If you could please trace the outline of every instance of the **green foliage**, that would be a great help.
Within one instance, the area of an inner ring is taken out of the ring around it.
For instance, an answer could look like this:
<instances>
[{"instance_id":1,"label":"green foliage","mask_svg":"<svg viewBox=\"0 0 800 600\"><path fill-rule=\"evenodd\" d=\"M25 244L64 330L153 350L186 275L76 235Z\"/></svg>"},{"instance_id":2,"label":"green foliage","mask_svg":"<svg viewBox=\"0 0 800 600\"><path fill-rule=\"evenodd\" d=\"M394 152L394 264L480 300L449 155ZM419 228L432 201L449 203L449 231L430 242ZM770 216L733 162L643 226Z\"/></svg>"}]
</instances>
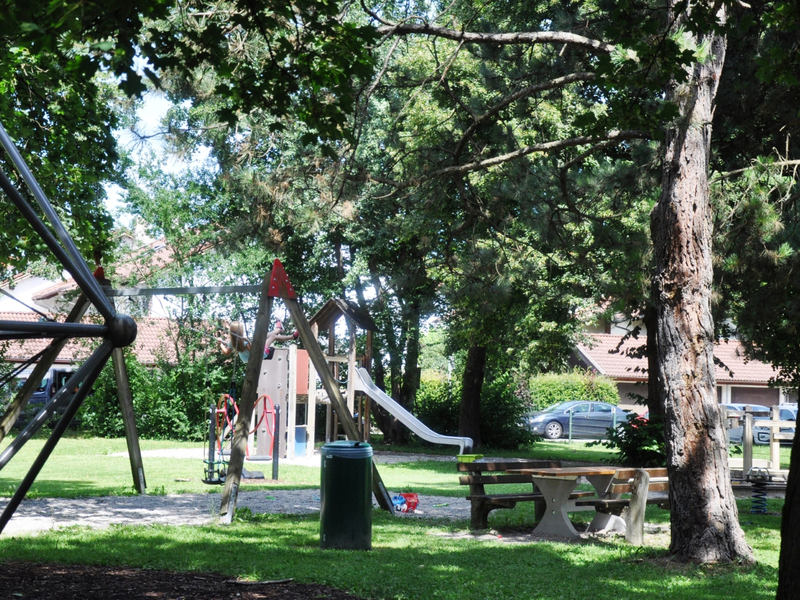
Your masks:
<instances>
[{"instance_id":1,"label":"green foliage","mask_svg":"<svg viewBox=\"0 0 800 600\"><path fill-rule=\"evenodd\" d=\"M436 432L448 435L458 435L460 392L460 384L452 381L442 380L423 380L417 394L415 406L415 413L418 418Z\"/></svg>"},{"instance_id":2,"label":"green foliage","mask_svg":"<svg viewBox=\"0 0 800 600\"><path fill-rule=\"evenodd\" d=\"M538 411L560 402L575 400L586 400L607 402L615 405L619 404L619 394L615 383L611 378L597 374L591 371L575 370L569 373L559 374L545 374L532 377L529 382L530 403Z\"/></svg>"},{"instance_id":3,"label":"green foliage","mask_svg":"<svg viewBox=\"0 0 800 600\"><path fill-rule=\"evenodd\" d=\"M230 374L223 366L215 363L214 357L208 358L202 355L199 348L187 348L174 364L162 359L154 368L145 367L130 353L126 351L126 364L129 375L138 434L142 437L152 439L198 441L206 439L208 430L208 410L211 403L215 404L220 393L227 393ZM117 396L117 385L110 362L103 371L93 389L93 393L84 404L81 415L83 428L97 435L108 437L118 437L125 434Z\"/></svg>"},{"instance_id":4,"label":"green foliage","mask_svg":"<svg viewBox=\"0 0 800 600\"><path fill-rule=\"evenodd\" d=\"M533 443L533 438L523 423L525 414L530 410L530 406L525 398L517 393L515 381L511 375L505 374L493 379L487 378L482 389L480 415L482 441L486 447L516 449ZM458 435L458 430L461 390L460 381L423 381L417 396L415 411L420 420L437 432L449 435Z\"/></svg>"},{"instance_id":5,"label":"green foliage","mask_svg":"<svg viewBox=\"0 0 800 600\"><path fill-rule=\"evenodd\" d=\"M627 422L618 424L617 429L609 432L609 438L605 441L589 443L589 445L599 444L618 453L613 462L624 466L635 467L666 467L666 453L664 427L663 423L635 416L631 416Z\"/></svg>"},{"instance_id":6,"label":"green foliage","mask_svg":"<svg viewBox=\"0 0 800 600\"><path fill-rule=\"evenodd\" d=\"M495 378L485 380L482 390L480 419L481 425L481 436L484 446L490 448L519 448L523 446L530 446L534 441L533 436L524 424L524 417L530 410L530 405L525 397L517 393L517 386L512 374L505 373Z\"/></svg>"}]
</instances>

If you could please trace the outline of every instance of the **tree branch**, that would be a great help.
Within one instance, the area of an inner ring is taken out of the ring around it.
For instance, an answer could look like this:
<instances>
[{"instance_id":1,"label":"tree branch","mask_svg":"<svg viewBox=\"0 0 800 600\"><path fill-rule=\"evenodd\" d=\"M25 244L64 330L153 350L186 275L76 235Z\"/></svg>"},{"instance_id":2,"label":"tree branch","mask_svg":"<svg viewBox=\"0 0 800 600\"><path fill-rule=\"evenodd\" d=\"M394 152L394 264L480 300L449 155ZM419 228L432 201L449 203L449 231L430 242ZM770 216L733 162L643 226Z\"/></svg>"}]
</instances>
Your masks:
<instances>
[{"instance_id":1,"label":"tree branch","mask_svg":"<svg viewBox=\"0 0 800 600\"><path fill-rule=\"evenodd\" d=\"M603 53L611 53L616 46L601 41L570 33L553 31L533 32L498 33L482 33L459 31L425 23L418 24L408 23L394 23L389 25L385 25L377 28L378 33L385 36L426 35L448 39L464 43L495 45L536 44L568 44Z\"/></svg>"},{"instance_id":2,"label":"tree branch","mask_svg":"<svg viewBox=\"0 0 800 600\"><path fill-rule=\"evenodd\" d=\"M525 156L537 152L551 152L571 147L589 144L595 144L597 149L626 140L635 139L650 139L651 135L649 132L637 130L630 130L626 131L612 131L603 136L583 136L548 142L523 147L515 151L480 161L465 164L446 167L427 173L423 176L406 181L400 181L374 176L364 172L357 178L387 185L398 189L406 189L442 176L464 174L469 172L487 169Z\"/></svg>"},{"instance_id":3,"label":"tree branch","mask_svg":"<svg viewBox=\"0 0 800 600\"><path fill-rule=\"evenodd\" d=\"M549 81L524 88L508 96L493 106L485 113L476 119L474 123L465 131L454 152L455 156L458 156L472 133L483 123L495 115L515 101L539 92L557 88L579 81L593 81L596 77L595 73L585 72L579 72L560 77Z\"/></svg>"}]
</instances>

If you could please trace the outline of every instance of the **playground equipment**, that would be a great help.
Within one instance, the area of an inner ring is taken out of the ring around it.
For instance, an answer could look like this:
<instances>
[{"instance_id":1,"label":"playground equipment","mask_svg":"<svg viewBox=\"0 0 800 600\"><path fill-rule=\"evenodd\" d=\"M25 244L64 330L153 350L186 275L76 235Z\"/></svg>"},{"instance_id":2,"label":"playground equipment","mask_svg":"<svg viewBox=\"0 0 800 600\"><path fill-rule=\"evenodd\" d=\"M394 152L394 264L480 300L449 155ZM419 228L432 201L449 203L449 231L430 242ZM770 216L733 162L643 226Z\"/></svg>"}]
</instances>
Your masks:
<instances>
[{"instance_id":1,"label":"playground equipment","mask_svg":"<svg viewBox=\"0 0 800 600\"><path fill-rule=\"evenodd\" d=\"M118 313L101 288L102 270L98 269L92 273L60 219L4 128L0 124L0 144L35 199L50 226L45 224L4 172L0 170L0 187L59 262L71 275L82 291L65 322L0 321L0 341L33 338L49 338L53 339L26 383L19 391L0 421L3 438L31 398L35 386L52 366L59 353L70 338L99 338L103 340L99 346L39 413L0 455L0 470L8 463L41 426L62 408L63 413L45 444L0 516L0 532L5 527L75 415L107 361L112 358L121 392L119 396L130 456L134 485L139 492L145 492L145 481L121 348L135 342L137 327L132 318ZM99 324L79 323L91 304L103 322Z\"/></svg>"},{"instance_id":2,"label":"playground equipment","mask_svg":"<svg viewBox=\"0 0 800 600\"><path fill-rule=\"evenodd\" d=\"M122 349L136 341L137 325L130 316L118 314L110 298L116 296L236 292L255 292L254 287L138 289L117 291L101 287L107 285L101 268L91 271L4 128L0 124L0 144L34 197L52 230L40 218L4 172L0 169L0 187L83 292L64 321L0 321L0 341L33 338L49 338L53 340L46 350L36 357L39 362L0 420L0 439L5 436L30 399L34 387L51 367L66 343L72 338L100 338L102 342L52 399L0 455L0 470L14 457L22 446L54 415L62 413L50 436L0 516L0 533L4 529L86 397L107 361L112 358L135 490L146 493L146 483L133 412L131 392ZM260 298L252 347L265 348L273 298L282 298L308 352L308 357L346 436L351 440L363 441L368 434L368 421L364 421L365 410L360 411L362 425L358 426L352 415L355 376L349 376L347 401L327 364L336 357L325 357L317 342L317 330L307 321L283 266L276 260L270 273L258 289ZM221 522L230 522L235 510L237 492L244 472L243 465L251 432L250 421L258 396L257 390L264 361L250 360L246 370L239 412L249 417L230 422L234 432L230 442L230 453L224 476L225 485L220 510ZM393 513L392 503L373 460L372 465L373 492L382 508ZM355 337L353 325L349 324L350 332L349 374L355 373ZM91 304L104 323L88 324L80 323ZM205 477L221 479L222 474L215 455ZM287 407L287 423L296 424L295 402ZM308 396L316 395L316 383L309 370ZM296 437L289 435L286 448L292 453L297 447ZM306 440L313 439L313 425L306 431ZM296 376L288 378L290 388L298 382ZM306 415L313 419L314 410L309 408ZM307 453L313 444L306 444ZM275 404L276 414L281 405Z\"/></svg>"},{"instance_id":3,"label":"playground equipment","mask_svg":"<svg viewBox=\"0 0 800 600\"><path fill-rule=\"evenodd\" d=\"M203 482L209 484L224 484L228 464L226 458L230 453L230 447L233 441L234 427L236 421L239 417L239 408L234 398L228 394L222 394L216 405L211 404L209 412L209 425L208 444L204 459L204 471L205 475ZM258 426L262 424L271 442L275 431L275 420L276 412L271 400L268 395L263 395L257 399L256 407L261 407ZM243 468L243 478L263 478L263 472L250 472ZM270 457L272 452L272 446L270 446Z\"/></svg>"},{"instance_id":4,"label":"playground equipment","mask_svg":"<svg viewBox=\"0 0 800 600\"><path fill-rule=\"evenodd\" d=\"M375 385L365 368L356 369L360 383L359 390L365 393L406 426L415 434L426 441L437 444L454 445L459 446L459 454L464 454L470 452L474 441L468 437L450 436L436 433L415 417L403 407Z\"/></svg>"}]
</instances>

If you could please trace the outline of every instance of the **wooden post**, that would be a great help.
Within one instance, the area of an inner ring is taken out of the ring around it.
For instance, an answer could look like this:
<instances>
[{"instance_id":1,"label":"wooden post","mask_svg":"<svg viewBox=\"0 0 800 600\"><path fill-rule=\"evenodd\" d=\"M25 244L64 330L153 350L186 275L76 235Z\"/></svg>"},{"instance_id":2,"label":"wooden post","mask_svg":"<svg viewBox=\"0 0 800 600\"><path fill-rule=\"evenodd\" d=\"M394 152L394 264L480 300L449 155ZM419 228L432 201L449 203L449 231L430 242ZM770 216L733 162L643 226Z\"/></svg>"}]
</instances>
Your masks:
<instances>
[{"instance_id":1,"label":"wooden post","mask_svg":"<svg viewBox=\"0 0 800 600\"><path fill-rule=\"evenodd\" d=\"M296 454L296 450L295 446L296 436L297 400L297 384L296 380L297 374L297 370L296 366L297 360L297 349L296 345L290 345L288 355L288 383L287 406L287 421L286 454L286 458L294 458Z\"/></svg>"},{"instance_id":2,"label":"wooden post","mask_svg":"<svg viewBox=\"0 0 800 600\"><path fill-rule=\"evenodd\" d=\"M648 494L650 475L645 469L637 469L632 483L631 496L625 520L626 524L626 540L634 546L639 546L643 545L644 539L644 520Z\"/></svg>"},{"instance_id":3,"label":"wooden post","mask_svg":"<svg viewBox=\"0 0 800 600\"><path fill-rule=\"evenodd\" d=\"M334 405L329 397L328 414L328 441L333 442L338 441L339 424L338 413L334 409ZM335 330L338 319L331 322L328 329L328 356L336 356L335 341ZM339 366L339 362L330 362L328 367L334 378L338 381L340 372Z\"/></svg>"},{"instance_id":4,"label":"wooden post","mask_svg":"<svg viewBox=\"0 0 800 600\"><path fill-rule=\"evenodd\" d=\"M257 396L257 389L265 344L268 332L273 300L269 293L271 277L268 273L262 284L261 293L254 334L251 341L250 358L247 365L240 403L239 417L236 423L220 509L221 523L230 524L235 513L238 490L241 480L243 465L247 447L247 440L252 413Z\"/></svg>"},{"instance_id":5,"label":"wooden post","mask_svg":"<svg viewBox=\"0 0 800 600\"><path fill-rule=\"evenodd\" d=\"M345 318L348 329L348 373L346 393L347 395L347 405L352 415L354 413L355 399L356 365L356 333L354 324L349 318Z\"/></svg>"},{"instance_id":6,"label":"wooden post","mask_svg":"<svg viewBox=\"0 0 800 600\"><path fill-rule=\"evenodd\" d=\"M125 433L134 487L140 494L146 494L146 483L133 408L133 402L129 379L122 348L115 348L112 352L112 363L118 390L118 395Z\"/></svg>"},{"instance_id":7,"label":"wooden post","mask_svg":"<svg viewBox=\"0 0 800 600\"><path fill-rule=\"evenodd\" d=\"M746 408L742 435L743 455L743 474L746 479L753 466L753 414L749 408Z\"/></svg>"},{"instance_id":8,"label":"wooden post","mask_svg":"<svg viewBox=\"0 0 800 600\"><path fill-rule=\"evenodd\" d=\"M769 427L770 437L770 463L768 468L772 470L781 470L780 451L780 441L775 434L780 432L780 427ZM771 420L775 422L780 421L780 408L777 404L771 407Z\"/></svg>"},{"instance_id":9,"label":"wooden post","mask_svg":"<svg viewBox=\"0 0 800 600\"><path fill-rule=\"evenodd\" d=\"M337 413L347 436L352 440L360 440L358 429L348 409L337 382L333 377L328 369L327 362L318 344L314 343L314 337L309 324L297 300L293 298L284 298L284 302L289 310L293 320L300 333L301 338L310 342L306 346L310 358ZM393 506L373 459L373 491L380 506L385 510L393 512Z\"/></svg>"},{"instance_id":10,"label":"wooden post","mask_svg":"<svg viewBox=\"0 0 800 600\"><path fill-rule=\"evenodd\" d=\"M316 424L316 404L317 396L316 387L317 375L316 370L309 360L308 377L309 375L308 388L307 415L308 440L306 456L310 457L313 456ZM317 343L318 326L315 322L311 327L314 338L308 343Z\"/></svg>"}]
</instances>

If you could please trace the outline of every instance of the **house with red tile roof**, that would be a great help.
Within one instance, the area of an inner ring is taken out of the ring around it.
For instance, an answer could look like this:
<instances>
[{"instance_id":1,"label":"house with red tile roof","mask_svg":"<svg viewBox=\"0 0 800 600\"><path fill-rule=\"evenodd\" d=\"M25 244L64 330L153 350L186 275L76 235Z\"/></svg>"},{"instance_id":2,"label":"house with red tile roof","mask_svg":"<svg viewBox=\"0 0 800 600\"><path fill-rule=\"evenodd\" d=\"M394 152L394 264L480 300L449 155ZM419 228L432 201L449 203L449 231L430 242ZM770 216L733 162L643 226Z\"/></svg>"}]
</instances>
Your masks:
<instances>
[{"instance_id":1,"label":"house with red tile roof","mask_svg":"<svg viewBox=\"0 0 800 600\"><path fill-rule=\"evenodd\" d=\"M136 319L138 330L137 338L131 348L141 363L147 366L155 365L159 359L174 360L176 356L175 343L178 327L174 322L163 318L144 317ZM29 339L7 341L4 361L16 364L21 364L44 349L50 343L51 339ZM78 364L84 361L100 342L94 340L74 339L67 343L55 362L56 366L69 366ZM0 320L36 322L44 318L31 311L26 312L0 312ZM63 321L63 317L54 319Z\"/></svg>"},{"instance_id":2,"label":"house with red tile roof","mask_svg":"<svg viewBox=\"0 0 800 600\"><path fill-rule=\"evenodd\" d=\"M590 333L586 342L578 345L573 354L570 361L573 366L588 369L615 379L619 390L622 407L642 413L647 408L636 404L636 397L646 398L648 377L647 360L642 351L644 336L635 339L609 333ZM769 381L778 374L772 365L747 358L737 339L719 341L715 345L715 357L720 364L716 364L715 371L719 403L749 403L769 406L786 402L797 402L797 397L792 391L769 386Z\"/></svg>"},{"instance_id":3,"label":"house with red tile roof","mask_svg":"<svg viewBox=\"0 0 800 600\"><path fill-rule=\"evenodd\" d=\"M54 282L25 272L0 283L0 320L35 321L47 318L62 320L74 304L78 294L76 283L68 274L64 273L64 281ZM176 356L175 341L178 330L177 324L169 319L157 316L140 316L150 314L149 298L127 299L127 302L138 302L135 311L125 310L135 318L138 328L137 338L132 348L140 362L145 365L155 365L159 357L174 361ZM171 254L162 240L156 240L132 249L129 258L116 265L112 277L116 285L139 284L150 274L166 267L172 260ZM4 360L15 364L23 363L50 344L50 339L31 339L7 342ZM55 366L77 365L87 358L97 341L83 340L72 340L64 348L55 362ZM122 244L132 248L136 242L128 236ZM92 317L87 315L86 322Z\"/></svg>"}]
</instances>

